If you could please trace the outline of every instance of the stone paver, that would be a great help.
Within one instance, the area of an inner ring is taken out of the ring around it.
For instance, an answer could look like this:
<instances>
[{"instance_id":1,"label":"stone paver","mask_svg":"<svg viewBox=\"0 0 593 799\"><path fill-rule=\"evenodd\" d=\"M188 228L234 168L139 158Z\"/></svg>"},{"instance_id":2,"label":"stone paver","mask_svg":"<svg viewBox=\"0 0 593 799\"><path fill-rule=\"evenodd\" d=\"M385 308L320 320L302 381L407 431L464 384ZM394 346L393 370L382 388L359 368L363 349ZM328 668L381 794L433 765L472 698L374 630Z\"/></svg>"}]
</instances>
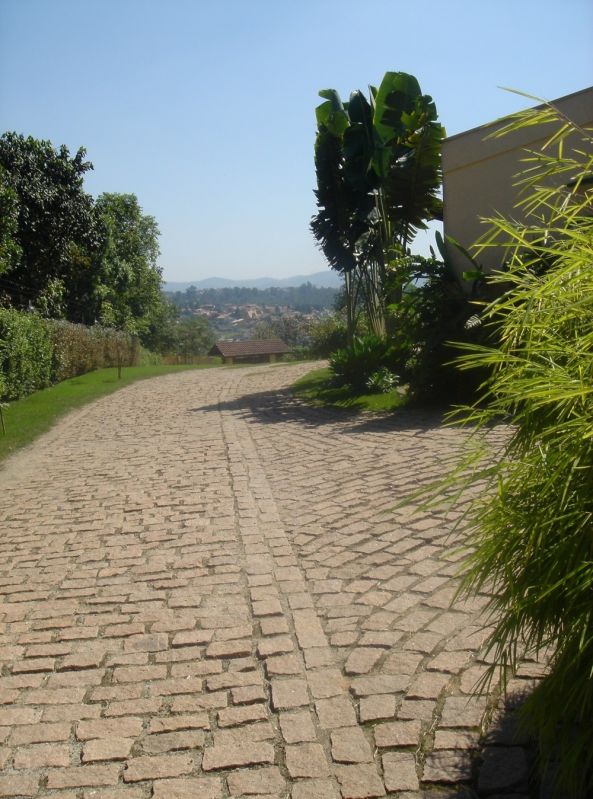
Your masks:
<instances>
[{"instance_id":1,"label":"stone paver","mask_svg":"<svg viewBox=\"0 0 593 799\"><path fill-rule=\"evenodd\" d=\"M485 636L478 619L487 597L452 607L459 556L450 537L455 512L426 512L412 506L394 509L401 497L452 467L465 433L444 428L435 415L409 412L390 418L354 417L345 412L304 407L286 389L311 366L296 365L190 372L135 384L73 414L1 468L0 519L0 796L75 799L170 799L177 797L336 797L415 796L469 784L483 710L494 700L469 698L486 665L479 652ZM485 770L478 787L487 792L524 790L527 768L522 749L500 739L485 752ZM514 682L528 687L544 673L538 664L528 664Z\"/></svg>"}]
</instances>

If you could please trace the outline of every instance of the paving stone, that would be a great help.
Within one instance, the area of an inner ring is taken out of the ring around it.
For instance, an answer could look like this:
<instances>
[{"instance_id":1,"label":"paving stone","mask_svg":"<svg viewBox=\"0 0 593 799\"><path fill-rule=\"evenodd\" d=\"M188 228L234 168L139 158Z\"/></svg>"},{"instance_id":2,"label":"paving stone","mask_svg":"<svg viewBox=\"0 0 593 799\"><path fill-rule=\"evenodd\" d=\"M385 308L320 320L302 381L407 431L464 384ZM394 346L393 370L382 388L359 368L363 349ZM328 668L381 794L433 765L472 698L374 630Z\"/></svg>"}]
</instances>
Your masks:
<instances>
[{"instance_id":1,"label":"paving stone","mask_svg":"<svg viewBox=\"0 0 593 799\"><path fill-rule=\"evenodd\" d=\"M448 730L438 729L435 734L433 749L438 750L452 750L475 749L478 747L480 736L479 732L468 732L456 730Z\"/></svg>"},{"instance_id":2,"label":"paving stone","mask_svg":"<svg viewBox=\"0 0 593 799\"><path fill-rule=\"evenodd\" d=\"M131 666L127 667L123 666L114 669L113 675L113 679L115 683L138 682L144 683L150 680L161 680L166 678L167 674L166 666L162 665L148 665L144 666Z\"/></svg>"},{"instance_id":3,"label":"paving stone","mask_svg":"<svg viewBox=\"0 0 593 799\"><path fill-rule=\"evenodd\" d=\"M200 730L183 730L183 731L151 735L146 736L141 742L142 750L147 754L159 754L167 752L190 749L194 750L203 747L205 738L204 732Z\"/></svg>"},{"instance_id":4,"label":"paving stone","mask_svg":"<svg viewBox=\"0 0 593 799\"><path fill-rule=\"evenodd\" d=\"M286 767L289 773L292 778L303 777L308 777L312 778L329 776L330 771L326 756L322 746L316 743L303 743L298 745L288 745L285 749L285 755Z\"/></svg>"},{"instance_id":5,"label":"paving stone","mask_svg":"<svg viewBox=\"0 0 593 799\"><path fill-rule=\"evenodd\" d=\"M286 784L285 780L277 767L266 767L253 770L238 770L230 774L227 779L230 793L233 795L246 795L271 793L284 791Z\"/></svg>"},{"instance_id":6,"label":"paving stone","mask_svg":"<svg viewBox=\"0 0 593 799\"><path fill-rule=\"evenodd\" d=\"M405 699L399 705L396 711L396 715L399 719L408 720L421 720L427 722L431 722L436 710L436 703L431 700L413 700Z\"/></svg>"},{"instance_id":7,"label":"paving stone","mask_svg":"<svg viewBox=\"0 0 593 799\"><path fill-rule=\"evenodd\" d=\"M66 741L70 737L71 729L71 725L67 723L38 723L32 726L14 727L10 735L10 743L14 746L19 746L36 743L60 741Z\"/></svg>"},{"instance_id":8,"label":"paving stone","mask_svg":"<svg viewBox=\"0 0 593 799\"><path fill-rule=\"evenodd\" d=\"M83 763L107 760L123 760L127 759L134 744L134 739L114 737L106 739L93 739L86 742L83 748L82 759Z\"/></svg>"},{"instance_id":9,"label":"paving stone","mask_svg":"<svg viewBox=\"0 0 593 799\"><path fill-rule=\"evenodd\" d=\"M142 719L131 717L124 717L116 719L101 719L83 720L78 723L76 727L76 737L80 740L86 740L94 738L110 738L114 737L127 738L134 738L140 735L143 725Z\"/></svg>"},{"instance_id":10,"label":"paving stone","mask_svg":"<svg viewBox=\"0 0 593 799\"><path fill-rule=\"evenodd\" d=\"M242 687L250 685L260 685L262 681L261 675L254 672L224 672L226 673L213 675L206 678L207 687L209 691L215 691L235 687Z\"/></svg>"},{"instance_id":11,"label":"paving stone","mask_svg":"<svg viewBox=\"0 0 593 799\"><path fill-rule=\"evenodd\" d=\"M198 693L202 691L203 685L203 679L192 677L185 677L183 678L172 678L148 684L147 688L150 696L167 696L179 694Z\"/></svg>"},{"instance_id":12,"label":"paving stone","mask_svg":"<svg viewBox=\"0 0 593 799\"><path fill-rule=\"evenodd\" d=\"M218 658L232 658L243 657L251 654L252 648L251 640L232 640L230 641L220 641L209 644L205 653L207 657Z\"/></svg>"},{"instance_id":13,"label":"paving stone","mask_svg":"<svg viewBox=\"0 0 593 799\"><path fill-rule=\"evenodd\" d=\"M145 799L145 794L143 789L137 786L126 785L121 787L111 788L88 788L83 791L83 795L84 799ZM53 795L61 799L79 799L79 793L65 794L61 793Z\"/></svg>"},{"instance_id":14,"label":"paving stone","mask_svg":"<svg viewBox=\"0 0 593 799\"><path fill-rule=\"evenodd\" d=\"M415 791L420 787L416 770L415 758L413 753L403 752L390 752L383 755L382 759L384 774L384 780L387 791Z\"/></svg>"},{"instance_id":15,"label":"paving stone","mask_svg":"<svg viewBox=\"0 0 593 799\"><path fill-rule=\"evenodd\" d=\"M70 766L70 748L67 744L45 743L29 746L31 747L17 749L14 755L14 769L35 769L47 767Z\"/></svg>"},{"instance_id":16,"label":"paving stone","mask_svg":"<svg viewBox=\"0 0 593 799\"><path fill-rule=\"evenodd\" d=\"M274 763L274 749L268 742L247 742L230 745L217 745L205 749L202 764L202 768L207 771L243 766Z\"/></svg>"},{"instance_id":17,"label":"paving stone","mask_svg":"<svg viewBox=\"0 0 593 799\"><path fill-rule=\"evenodd\" d=\"M176 633L173 637L172 642L172 647L180 647L193 646L201 644L206 644L210 642L214 634L213 630L188 630Z\"/></svg>"},{"instance_id":18,"label":"paving stone","mask_svg":"<svg viewBox=\"0 0 593 799\"><path fill-rule=\"evenodd\" d=\"M178 696L174 697L171 703L171 709L173 713L183 713L204 710L209 710L223 708L228 705L228 697L225 691L206 694L194 694L190 696Z\"/></svg>"},{"instance_id":19,"label":"paving stone","mask_svg":"<svg viewBox=\"0 0 593 799\"><path fill-rule=\"evenodd\" d=\"M359 716L361 723L383 719L394 718L397 704L396 697L390 694L385 695L381 694L370 696L362 697L359 702Z\"/></svg>"},{"instance_id":20,"label":"paving stone","mask_svg":"<svg viewBox=\"0 0 593 799\"><path fill-rule=\"evenodd\" d=\"M407 693L408 697L414 699L437 699L440 694L450 680L450 675L437 672L425 672L416 677L412 682Z\"/></svg>"},{"instance_id":21,"label":"paving stone","mask_svg":"<svg viewBox=\"0 0 593 799\"><path fill-rule=\"evenodd\" d=\"M342 675L339 669L321 669L316 671L312 671L308 673L307 678L313 697L317 699L322 698L326 698L343 694L347 689L347 681Z\"/></svg>"},{"instance_id":22,"label":"paving stone","mask_svg":"<svg viewBox=\"0 0 593 799\"><path fill-rule=\"evenodd\" d=\"M351 685L351 689L354 695L358 697L376 694L386 694L402 692L406 690L408 685L408 680L407 676L386 674L381 675L353 678Z\"/></svg>"},{"instance_id":23,"label":"paving stone","mask_svg":"<svg viewBox=\"0 0 593 799\"><path fill-rule=\"evenodd\" d=\"M123 776L124 782L133 782L151 779L160 779L168 777L179 777L192 771L194 767L193 759L189 755L183 754L172 754L174 755L151 756L140 756L127 761Z\"/></svg>"},{"instance_id":24,"label":"paving stone","mask_svg":"<svg viewBox=\"0 0 593 799\"><path fill-rule=\"evenodd\" d=\"M232 688L231 691L232 700L234 704L249 704L266 700L266 694L263 686L258 685L256 686L251 686Z\"/></svg>"},{"instance_id":25,"label":"paving stone","mask_svg":"<svg viewBox=\"0 0 593 799\"><path fill-rule=\"evenodd\" d=\"M267 657L271 655L275 655L293 651L294 647L292 640L287 637L269 637L259 642L257 649L260 657Z\"/></svg>"},{"instance_id":26,"label":"paving stone","mask_svg":"<svg viewBox=\"0 0 593 799\"><path fill-rule=\"evenodd\" d=\"M38 709L14 706L16 707L4 707L0 709L0 719L2 726L10 726L19 725L36 724L40 721L42 712Z\"/></svg>"},{"instance_id":27,"label":"paving stone","mask_svg":"<svg viewBox=\"0 0 593 799\"><path fill-rule=\"evenodd\" d=\"M355 726L357 722L355 710L347 697L339 696L332 698L317 700L315 706L321 727L325 729L332 729L342 727Z\"/></svg>"},{"instance_id":28,"label":"paving stone","mask_svg":"<svg viewBox=\"0 0 593 799\"><path fill-rule=\"evenodd\" d=\"M239 707L230 707L218 711L218 723L219 727L235 726L255 721L263 720L267 719L267 713L265 705L256 704Z\"/></svg>"},{"instance_id":29,"label":"paving stone","mask_svg":"<svg viewBox=\"0 0 593 799\"><path fill-rule=\"evenodd\" d=\"M287 712L279 714L279 722L284 740L288 743L298 743L308 741L316 741L317 735L309 711L297 711L289 713Z\"/></svg>"},{"instance_id":30,"label":"paving stone","mask_svg":"<svg viewBox=\"0 0 593 799\"><path fill-rule=\"evenodd\" d=\"M101 712L101 707L96 705L83 704L81 705L77 704L75 705L69 705L47 706L43 711L42 722L54 722L73 721L81 719L95 719L99 717Z\"/></svg>"},{"instance_id":31,"label":"paving stone","mask_svg":"<svg viewBox=\"0 0 593 799\"><path fill-rule=\"evenodd\" d=\"M154 718L150 720L149 729L151 733L171 732L181 730L201 729L210 730L210 722L206 713L198 713L196 714L183 714L167 717Z\"/></svg>"},{"instance_id":32,"label":"paving stone","mask_svg":"<svg viewBox=\"0 0 593 799\"><path fill-rule=\"evenodd\" d=\"M271 684L272 696L272 703L275 710L280 710L294 708L310 704L306 681L299 679L273 679Z\"/></svg>"},{"instance_id":33,"label":"paving stone","mask_svg":"<svg viewBox=\"0 0 593 799\"><path fill-rule=\"evenodd\" d=\"M446 699L444 705L441 718L441 726L446 727L476 727L480 726L483 712L485 708L485 701L483 697L478 698L462 696L451 696Z\"/></svg>"},{"instance_id":34,"label":"paving stone","mask_svg":"<svg viewBox=\"0 0 593 799\"><path fill-rule=\"evenodd\" d=\"M282 607L278 599L269 599L253 602L253 612L254 616L259 617L282 615Z\"/></svg>"},{"instance_id":35,"label":"paving stone","mask_svg":"<svg viewBox=\"0 0 593 799\"><path fill-rule=\"evenodd\" d=\"M417 746L419 742L421 731L421 722L418 720L411 720L407 721L397 721L384 723L376 725L373 730L376 746L381 748L388 747L400 747Z\"/></svg>"},{"instance_id":36,"label":"paving stone","mask_svg":"<svg viewBox=\"0 0 593 799\"><path fill-rule=\"evenodd\" d=\"M471 778L471 762L468 752L464 751L433 751L426 759L422 776L423 782L452 783L467 781Z\"/></svg>"},{"instance_id":37,"label":"paving stone","mask_svg":"<svg viewBox=\"0 0 593 799\"><path fill-rule=\"evenodd\" d=\"M377 772L375 765L358 764L358 765L335 766L335 774L340 786L341 792L343 799L369 799L376 797L385 796L385 791L383 782Z\"/></svg>"},{"instance_id":38,"label":"paving stone","mask_svg":"<svg viewBox=\"0 0 593 799\"><path fill-rule=\"evenodd\" d=\"M332 757L335 762L346 763L363 763L373 761L373 756L369 744L362 731L357 727L334 730L331 734L331 749Z\"/></svg>"},{"instance_id":39,"label":"paving stone","mask_svg":"<svg viewBox=\"0 0 593 799\"><path fill-rule=\"evenodd\" d=\"M47 774L47 789L71 788L89 786L114 785L118 782L121 765L110 764L108 765L96 765L54 769L50 769Z\"/></svg>"},{"instance_id":40,"label":"paving stone","mask_svg":"<svg viewBox=\"0 0 593 799\"><path fill-rule=\"evenodd\" d=\"M222 746L235 745L247 741L269 741L276 737L275 731L269 721L264 722L258 722L242 726L238 728L228 728L224 730L218 730L213 733L213 741L216 746Z\"/></svg>"},{"instance_id":41,"label":"paving stone","mask_svg":"<svg viewBox=\"0 0 593 799\"><path fill-rule=\"evenodd\" d=\"M286 619L281 617L274 617L270 618L261 618L260 623L261 631L264 636L271 636L289 632L289 627Z\"/></svg>"},{"instance_id":42,"label":"paving stone","mask_svg":"<svg viewBox=\"0 0 593 799\"><path fill-rule=\"evenodd\" d=\"M152 634L148 634L134 635L127 638L124 643L124 651L141 652L154 652L167 649L169 645L168 635L161 633L156 633Z\"/></svg>"},{"instance_id":43,"label":"paving stone","mask_svg":"<svg viewBox=\"0 0 593 799\"><path fill-rule=\"evenodd\" d=\"M335 784L329 780L314 779L312 780L305 780L299 781L293 785L292 792L292 799L339 799L339 792Z\"/></svg>"},{"instance_id":44,"label":"paving stone","mask_svg":"<svg viewBox=\"0 0 593 799\"><path fill-rule=\"evenodd\" d=\"M305 663L308 669L314 669L334 665L337 661L337 657L335 651L328 646L304 649L303 655L304 654Z\"/></svg>"},{"instance_id":45,"label":"paving stone","mask_svg":"<svg viewBox=\"0 0 593 799\"><path fill-rule=\"evenodd\" d=\"M40 775L14 774L9 775L0 776L0 797L5 797L12 799L17 796L21 797L35 797L38 793L38 787L40 779Z\"/></svg>"},{"instance_id":46,"label":"paving stone","mask_svg":"<svg viewBox=\"0 0 593 799\"><path fill-rule=\"evenodd\" d=\"M220 799L223 795L222 781L218 778L209 777L197 779L191 778L154 780L152 799Z\"/></svg>"},{"instance_id":47,"label":"paving stone","mask_svg":"<svg viewBox=\"0 0 593 799\"><path fill-rule=\"evenodd\" d=\"M304 649L318 647L323 647L327 646L327 639L315 611L311 609L299 609L293 611L293 618L297 637L300 647Z\"/></svg>"},{"instance_id":48,"label":"paving stone","mask_svg":"<svg viewBox=\"0 0 593 799\"><path fill-rule=\"evenodd\" d=\"M358 647L352 651L347 660L344 667L346 674L354 675L361 674L366 674L371 671L376 663L382 657L383 652L380 648L362 647Z\"/></svg>"},{"instance_id":49,"label":"paving stone","mask_svg":"<svg viewBox=\"0 0 593 799\"><path fill-rule=\"evenodd\" d=\"M297 657L293 654L268 657L265 662L266 673L269 678L273 676L282 675L293 675L301 673L301 665Z\"/></svg>"}]
</instances>

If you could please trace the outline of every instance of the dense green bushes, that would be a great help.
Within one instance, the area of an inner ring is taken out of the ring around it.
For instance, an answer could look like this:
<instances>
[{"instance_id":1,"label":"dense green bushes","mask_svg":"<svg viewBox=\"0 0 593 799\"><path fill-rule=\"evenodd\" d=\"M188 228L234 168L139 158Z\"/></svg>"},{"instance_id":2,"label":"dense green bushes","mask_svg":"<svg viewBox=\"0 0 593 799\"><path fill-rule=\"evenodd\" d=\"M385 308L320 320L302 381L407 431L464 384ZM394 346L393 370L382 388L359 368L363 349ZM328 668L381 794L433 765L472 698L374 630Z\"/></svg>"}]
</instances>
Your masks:
<instances>
[{"instance_id":1,"label":"dense green bushes","mask_svg":"<svg viewBox=\"0 0 593 799\"><path fill-rule=\"evenodd\" d=\"M330 368L332 372L335 385L340 386L347 385L357 392L365 389L370 378L381 369L388 368L390 357L390 346L386 340L371 334L354 338L350 346L336 350L330 357Z\"/></svg>"},{"instance_id":2,"label":"dense green bushes","mask_svg":"<svg viewBox=\"0 0 593 799\"><path fill-rule=\"evenodd\" d=\"M120 331L99 326L88 327L59 320L47 320L53 352L52 365L52 382L56 382L88 372L98 368L117 365L120 361L122 365L133 365L137 363L140 351L140 347L137 339Z\"/></svg>"},{"instance_id":3,"label":"dense green bushes","mask_svg":"<svg viewBox=\"0 0 593 799\"><path fill-rule=\"evenodd\" d=\"M309 331L310 351L313 356L322 358L326 358L337 349L346 347L348 339L347 327L345 321L338 315L336 314L326 318L314 321L310 326Z\"/></svg>"},{"instance_id":4,"label":"dense green bushes","mask_svg":"<svg viewBox=\"0 0 593 799\"><path fill-rule=\"evenodd\" d=\"M472 324L476 316L477 306L452 269L444 262L435 258L412 256L402 263L398 272L399 290L393 293L401 298L389 308L393 321L391 336L392 368L407 387L407 394L410 401L417 404L436 404L446 406L461 402L471 402L485 376L482 372L460 372L453 363L458 353L457 343L484 343L492 334L481 326Z\"/></svg>"},{"instance_id":5,"label":"dense green bushes","mask_svg":"<svg viewBox=\"0 0 593 799\"><path fill-rule=\"evenodd\" d=\"M141 355L137 340L119 331L97 326L87 327L62 321L44 319L35 313L20 312L12 309L0 309L0 399L14 400L57 382L101 367L134 364Z\"/></svg>"},{"instance_id":6,"label":"dense green bushes","mask_svg":"<svg viewBox=\"0 0 593 799\"><path fill-rule=\"evenodd\" d=\"M13 310L0 310L0 372L3 376L4 394L0 399L14 399L25 396L39 388L47 387L52 381L53 346L51 342L49 326L36 314L21 313Z\"/></svg>"}]
</instances>

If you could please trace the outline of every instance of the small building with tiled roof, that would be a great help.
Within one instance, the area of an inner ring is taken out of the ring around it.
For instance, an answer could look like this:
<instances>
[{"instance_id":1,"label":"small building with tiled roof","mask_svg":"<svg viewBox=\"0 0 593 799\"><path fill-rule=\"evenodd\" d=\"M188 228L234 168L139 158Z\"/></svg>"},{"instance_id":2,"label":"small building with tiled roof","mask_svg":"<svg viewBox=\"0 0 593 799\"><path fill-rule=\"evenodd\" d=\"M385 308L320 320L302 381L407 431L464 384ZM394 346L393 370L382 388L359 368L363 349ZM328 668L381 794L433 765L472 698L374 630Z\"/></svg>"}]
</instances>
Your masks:
<instances>
[{"instance_id":1,"label":"small building with tiled roof","mask_svg":"<svg viewBox=\"0 0 593 799\"><path fill-rule=\"evenodd\" d=\"M217 341L208 354L212 356L222 356L224 364L230 364L243 361L248 362L260 362L267 361L271 363L292 350L280 339L257 339L255 340L233 341Z\"/></svg>"}]
</instances>

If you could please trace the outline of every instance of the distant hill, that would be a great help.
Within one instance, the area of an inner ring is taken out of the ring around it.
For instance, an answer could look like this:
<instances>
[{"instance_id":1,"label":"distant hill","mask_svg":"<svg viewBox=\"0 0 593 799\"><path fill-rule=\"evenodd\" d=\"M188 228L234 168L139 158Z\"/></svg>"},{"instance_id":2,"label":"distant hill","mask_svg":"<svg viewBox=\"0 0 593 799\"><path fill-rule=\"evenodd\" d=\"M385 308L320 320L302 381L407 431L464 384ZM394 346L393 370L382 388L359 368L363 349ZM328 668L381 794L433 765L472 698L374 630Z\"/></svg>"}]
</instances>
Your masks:
<instances>
[{"instance_id":1,"label":"distant hill","mask_svg":"<svg viewBox=\"0 0 593 799\"><path fill-rule=\"evenodd\" d=\"M327 270L307 275L299 275L287 278L278 279L265 277L247 280L235 280L215 277L186 282L172 282L166 281L163 286L164 292L184 291L192 285L199 289L234 287L258 288L263 289L273 287L297 287L308 282L320 287L339 288L343 282L338 272Z\"/></svg>"}]
</instances>

